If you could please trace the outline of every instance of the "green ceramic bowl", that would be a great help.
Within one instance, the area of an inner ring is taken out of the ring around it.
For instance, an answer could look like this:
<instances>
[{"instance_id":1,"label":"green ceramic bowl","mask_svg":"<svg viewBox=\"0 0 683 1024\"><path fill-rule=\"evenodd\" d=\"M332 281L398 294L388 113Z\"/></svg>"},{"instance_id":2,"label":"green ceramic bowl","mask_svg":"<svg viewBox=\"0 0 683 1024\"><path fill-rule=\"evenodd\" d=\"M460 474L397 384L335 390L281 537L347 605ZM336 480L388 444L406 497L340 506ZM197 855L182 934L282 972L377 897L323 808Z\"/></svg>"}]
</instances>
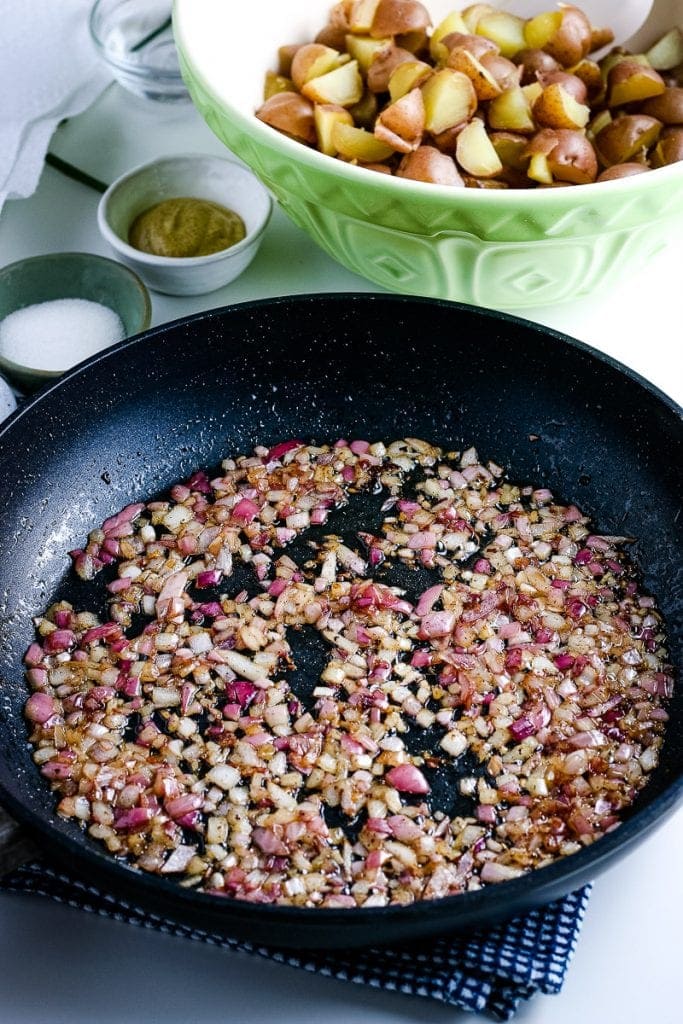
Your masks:
<instances>
[{"instance_id":1,"label":"green ceramic bowl","mask_svg":"<svg viewBox=\"0 0 683 1024\"><path fill-rule=\"evenodd\" d=\"M86 299L109 307L122 319L125 337L130 337L146 329L151 322L151 304L147 289L137 275L116 261L96 255L84 253L55 253L28 258L0 268L0 321L11 313L33 304L68 298ZM18 387L33 390L60 375L62 371L41 370L6 359L0 353L0 370Z\"/></svg>"},{"instance_id":2,"label":"green ceramic bowl","mask_svg":"<svg viewBox=\"0 0 683 1024\"><path fill-rule=\"evenodd\" d=\"M193 0L175 0L175 32L183 73L196 106L216 135L257 173L295 223L306 230L332 257L375 283L392 290L507 309L523 308L572 300L608 286L612 280L633 273L683 227L683 163L633 177L593 185L535 190L450 189L383 175L327 157L274 131L253 116L261 101L265 71L276 66L279 45L312 40L325 21L334 0L255 0L247 4L198 4ZM453 8L453 0L424 0L435 24Z\"/></svg>"}]
</instances>

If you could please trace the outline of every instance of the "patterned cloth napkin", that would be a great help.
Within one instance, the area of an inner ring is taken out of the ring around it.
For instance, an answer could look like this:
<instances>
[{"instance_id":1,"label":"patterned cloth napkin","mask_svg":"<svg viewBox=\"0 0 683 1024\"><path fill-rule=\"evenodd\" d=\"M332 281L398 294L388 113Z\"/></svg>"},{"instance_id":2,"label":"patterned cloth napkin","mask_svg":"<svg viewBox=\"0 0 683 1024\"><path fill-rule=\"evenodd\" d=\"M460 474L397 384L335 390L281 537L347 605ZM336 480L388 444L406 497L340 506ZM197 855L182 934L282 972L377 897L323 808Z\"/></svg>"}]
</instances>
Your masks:
<instances>
[{"instance_id":1,"label":"patterned cloth napkin","mask_svg":"<svg viewBox=\"0 0 683 1024\"><path fill-rule=\"evenodd\" d=\"M422 941L418 947L305 953L254 945L174 923L133 906L38 860L19 868L0 879L0 891L38 895L109 918L269 959L311 972L380 989L430 998L463 1010L486 1013L498 1020L509 1021L521 1003L537 993L556 994L560 991L573 954L590 893L590 885L555 902L492 928L461 936Z\"/></svg>"},{"instance_id":2,"label":"patterned cloth napkin","mask_svg":"<svg viewBox=\"0 0 683 1024\"><path fill-rule=\"evenodd\" d=\"M93 0L0 0L0 92L2 111L0 118L0 210L6 198L22 198L32 194L38 183L51 137L60 120L84 111L111 81L111 76L100 61L89 34L88 19Z\"/></svg>"}]
</instances>

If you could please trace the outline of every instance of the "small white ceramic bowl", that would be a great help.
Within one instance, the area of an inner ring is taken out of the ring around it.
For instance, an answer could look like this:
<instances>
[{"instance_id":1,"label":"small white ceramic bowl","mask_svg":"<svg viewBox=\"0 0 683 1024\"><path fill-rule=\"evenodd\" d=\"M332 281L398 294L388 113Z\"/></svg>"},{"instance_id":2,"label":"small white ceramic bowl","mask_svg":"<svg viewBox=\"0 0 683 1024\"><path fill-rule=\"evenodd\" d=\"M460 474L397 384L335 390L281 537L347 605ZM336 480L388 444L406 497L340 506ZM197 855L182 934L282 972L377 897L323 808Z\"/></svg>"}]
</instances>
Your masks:
<instances>
[{"instance_id":1,"label":"small white ceramic bowl","mask_svg":"<svg viewBox=\"0 0 683 1024\"><path fill-rule=\"evenodd\" d=\"M114 181L101 198L98 209L98 224L101 233L119 259L138 274L148 287L158 292L175 295L194 295L210 292L233 280L246 269L256 254L272 211L272 201L268 192L251 171L230 159L199 154L184 154L161 158L133 169ZM130 225L140 213L164 199L188 197L214 201L236 212L244 222L247 234L241 242L212 254L198 257L162 257L140 251L127 243Z\"/></svg>"}]
</instances>

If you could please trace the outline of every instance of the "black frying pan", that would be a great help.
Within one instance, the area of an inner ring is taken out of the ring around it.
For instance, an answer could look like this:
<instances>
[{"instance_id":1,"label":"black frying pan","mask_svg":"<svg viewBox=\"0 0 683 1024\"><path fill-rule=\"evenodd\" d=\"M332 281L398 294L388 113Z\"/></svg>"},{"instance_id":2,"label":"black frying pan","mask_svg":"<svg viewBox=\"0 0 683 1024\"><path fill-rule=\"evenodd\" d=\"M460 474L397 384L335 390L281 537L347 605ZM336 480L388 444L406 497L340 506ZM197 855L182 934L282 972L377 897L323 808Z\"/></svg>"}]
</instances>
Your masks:
<instances>
[{"instance_id":1,"label":"black frying pan","mask_svg":"<svg viewBox=\"0 0 683 1024\"><path fill-rule=\"evenodd\" d=\"M0 430L0 614L3 622L0 661L0 796L7 809L30 830L47 852L106 889L174 919L260 942L301 947L332 947L399 942L488 922L557 897L585 882L627 851L669 813L682 793L683 707L680 692L674 701L661 763L623 826L582 852L515 880L451 898L403 907L348 910L309 910L248 904L186 891L168 880L136 872L115 861L70 823L54 817L52 795L31 761L21 709L27 695L21 658L32 637L32 618L57 591L78 605L88 600L88 586L71 578L66 551L81 544L89 530L129 501L147 498L199 467L210 467L224 456L295 435L333 441L340 436L388 439L412 434L455 449L475 443L481 455L509 467L512 478L549 486L559 499L577 501L603 532L638 536L634 554L667 619L673 657L679 673L683 659L682 485L680 470L683 429L681 409L637 375L575 341L521 320L460 305L404 297L336 294L256 302L199 315L150 331L87 362L33 399Z\"/></svg>"}]
</instances>

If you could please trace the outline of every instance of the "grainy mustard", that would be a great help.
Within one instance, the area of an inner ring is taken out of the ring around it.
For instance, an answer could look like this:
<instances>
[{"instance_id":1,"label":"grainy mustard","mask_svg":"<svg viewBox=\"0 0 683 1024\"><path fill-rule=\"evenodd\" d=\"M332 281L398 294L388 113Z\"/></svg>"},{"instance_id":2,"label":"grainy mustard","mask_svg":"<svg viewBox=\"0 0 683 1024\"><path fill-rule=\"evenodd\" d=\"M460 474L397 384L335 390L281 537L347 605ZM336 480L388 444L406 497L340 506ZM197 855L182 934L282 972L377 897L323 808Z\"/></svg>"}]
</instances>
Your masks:
<instances>
[{"instance_id":1,"label":"grainy mustard","mask_svg":"<svg viewBox=\"0 0 683 1024\"><path fill-rule=\"evenodd\" d=\"M204 256L226 249L240 242L246 235L245 223L237 213L213 201L187 197L165 199L137 215L129 230L129 242L134 248L157 256L178 258Z\"/></svg>"}]
</instances>

